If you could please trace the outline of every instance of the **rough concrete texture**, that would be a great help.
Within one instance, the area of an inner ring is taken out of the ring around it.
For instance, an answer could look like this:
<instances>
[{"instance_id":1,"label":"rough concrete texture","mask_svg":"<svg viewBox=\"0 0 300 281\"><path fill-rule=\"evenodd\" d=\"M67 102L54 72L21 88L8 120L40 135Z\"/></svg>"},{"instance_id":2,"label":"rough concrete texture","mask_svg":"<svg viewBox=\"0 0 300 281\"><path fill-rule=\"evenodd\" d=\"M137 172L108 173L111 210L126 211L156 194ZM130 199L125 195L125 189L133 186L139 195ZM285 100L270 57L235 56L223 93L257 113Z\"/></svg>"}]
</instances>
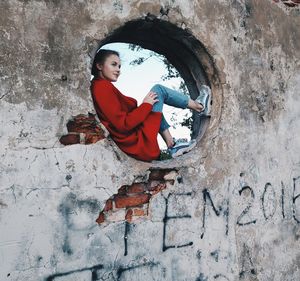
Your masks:
<instances>
[{"instance_id":1,"label":"rough concrete texture","mask_svg":"<svg viewBox=\"0 0 300 281\"><path fill-rule=\"evenodd\" d=\"M261 0L182 0L87 1L79 0L1 0L0 5L0 47L1 158L0 213L0 280L71 280L75 281L118 280L198 280L231 280L292 281L300 280L300 110L300 11L298 5L289 8L283 1ZM106 36L129 21L146 18L147 14L186 29L202 43L210 54L219 73L220 85L212 84L214 98L223 97L213 104L211 121L203 137L192 152L176 160L152 163L143 163L125 156L109 138L90 145L63 146L57 140L66 133L66 123L73 116L93 111L89 90L90 55ZM120 187L138 182L147 182L150 169L171 169L174 183L152 197L149 203L148 215L129 223L123 218L104 225L97 225L96 220L107 200L117 193Z\"/></svg>"}]
</instances>

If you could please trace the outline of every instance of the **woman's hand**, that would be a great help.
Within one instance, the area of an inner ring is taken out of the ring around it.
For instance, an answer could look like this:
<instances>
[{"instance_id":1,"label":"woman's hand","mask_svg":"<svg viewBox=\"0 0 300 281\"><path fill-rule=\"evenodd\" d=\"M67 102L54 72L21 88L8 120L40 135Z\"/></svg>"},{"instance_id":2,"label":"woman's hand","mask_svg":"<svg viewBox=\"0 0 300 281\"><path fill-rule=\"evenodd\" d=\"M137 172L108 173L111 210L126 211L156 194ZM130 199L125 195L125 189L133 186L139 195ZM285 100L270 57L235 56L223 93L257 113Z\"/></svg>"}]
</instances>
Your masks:
<instances>
[{"instance_id":1,"label":"woman's hand","mask_svg":"<svg viewBox=\"0 0 300 281\"><path fill-rule=\"evenodd\" d=\"M148 103L152 105L156 103L157 102L158 102L157 94L155 92L151 92L151 90L145 97L143 100L143 103Z\"/></svg>"}]
</instances>

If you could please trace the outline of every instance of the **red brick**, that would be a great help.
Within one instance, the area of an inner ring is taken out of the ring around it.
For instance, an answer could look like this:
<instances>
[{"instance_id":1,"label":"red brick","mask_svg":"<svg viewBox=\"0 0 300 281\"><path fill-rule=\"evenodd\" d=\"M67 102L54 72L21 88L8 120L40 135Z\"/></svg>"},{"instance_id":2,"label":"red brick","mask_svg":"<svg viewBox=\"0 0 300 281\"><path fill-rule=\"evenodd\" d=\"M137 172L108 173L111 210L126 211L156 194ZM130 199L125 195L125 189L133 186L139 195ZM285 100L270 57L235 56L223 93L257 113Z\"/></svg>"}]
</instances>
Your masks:
<instances>
[{"instance_id":1,"label":"red brick","mask_svg":"<svg viewBox=\"0 0 300 281\"><path fill-rule=\"evenodd\" d=\"M164 176L171 171L173 170L171 169L157 169L155 170L151 170L149 177L149 180L164 180Z\"/></svg>"},{"instance_id":2,"label":"red brick","mask_svg":"<svg viewBox=\"0 0 300 281\"><path fill-rule=\"evenodd\" d=\"M132 221L133 211L132 209L128 209L125 216L125 219L127 222L131 222Z\"/></svg>"},{"instance_id":3,"label":"red brick","mask_svg":"<svg viewBox=\"0 0 300 281\"><path fill-rule=\"evenodd\" d=\"M130 196L118 195L117 194L114 198L116 208L122 208L133 207L137 206L142 205L149 202L151 196L150 194L146 194L142 193L144 194L138 194Z\"/></svg>"},{"instance_id":4,"label":"red brick","mask_svg":"<svg viewBox=\"0 0 300 281\"><path fill-rule=\"evenodd\" d=\"M118 195L126 195L127 191L127 185L123 185L125 186L121 186L121 187L118 191Z\"/></svg>"},{"instance_id":5,"label":"red brick","mask_svg":"<svg viewBox=\"0 0 300 281\"><path fill-rule=\"evenodd\" d=\"M151 193L153 195L158 193L162 190L166 188L166 184L165 183L161 183L156 186L152 188Z\"/></svg>"},{"instance_id":6,"label":"red brick","mask_svg":"<svg viewBox=\"0 0 300 281\"><path fill-rule=\"evenodd\" d=\"M84 142L86 144L90 144L95 143L100 140L105 138L105 133L102 129L99 123L95 118L94 114L89 113L88 115L78 114L80 115L75 116L70 120L69 120L67 124L67 128L69 133L68 135L64 136L60 139L60 142L65 145L80 143L80 138L79 134L85 134Z\"/></svg>"},{"instance_id":7,"label":"red brick","mask_svg":"<svg viewBox=\"0 0 300 281\"><path fill-rule=\"evenodd\" d=\"M67 125L68 132L72 132L87 133L99 133L103 130L94 122L94 123L81 122L77 122L73 120L72 120L68 122Z\"/></svg>"},{"instance_id":8,"label":"red brick","mask_svg":"<svg viewBox=\"0 0 300 281\"><path fill-rule=\"evenodd\" d=\"M90 114L86 115L81 114L76 116L72 119L68 121L67 126L68 132L87 133L101 134L102 135L104 134L99 124L95 118L95 115L88 113Z\"/></svg>"},{"instance_id":9,"label":"red brick","mask_svg":"<svg viewBox=\"0 0 300 281\"><path fill-rule=\"evenodd\" d=\"M59 140L61 144L66 145L79 144L80 142L80 135L76 133L74 134L70 133L70 134L65 135L60 138Z\"/></svg>"},{"instance_id":10,"label":"red brick","mask_svg":"<svg viewBox=\"0 0 300 281\"><path fill-rule=\"evenodd\" d=\"M149 179L150 180L163 180L163 178L166 173L164 170L153 170L150 172Z\"/></svg>"},{"instance_id":11,"label":"red brick","mask_svg":"<svg viewBox=\"0 0 300 281\"><path fill-rule=\"evenodd\" d=\"M69 122L68 120L67 126L66 124L68 132L80 132L80 126L77 121L76 123L74 120L70 120Z\"/></svg>"},{"instance_id":12,"label":"red brick","mask_svg":"<svg viewBox=\"0 0 300 281\"><path fill-rule=\"evenodd\" d=\"M80 115L73 116L72 120L74 120L76 122L97 122L95 116L95 114L88 113L88 115L82 114L78 114Z\"/></svg>"},{"instance_id":13,"label":"red brick","mask_svg":"<svg viewBox=\"0 0 300 281\"><path fill-rule=\"evenodd\" d=\"M145 216L146 215L144 209L139 209L135 208L133 211L133 215L136 216Z\"/></svg>"},{"instance_id":14,"label":"red brick","mask_svg":"<svg viewBox=\"0 0 300 281\"><path fill-rule=\"evenodd\" d=\"M112 199L108 199L106 202L105 206L103 210L105 212L109 211L113 209L113 203Z\"/></svg>"},{"instance_id":15,"label":"red brick","mask_svg":"<svg viewBox=\"0 0 300 281\"><path fill-rule=\"evenodd\" d=\"M100 224L104 222L105 220L105 216L103 212L103 210L99 215L96 221L99 225Z\"/></svg>"},{"instance_id":16,"label":"red brick","mask_svg":"<svg viewBox=\"0 0 300 281\"><path fill-rule=\"evenodd\" d=\"M90 144L98 142L100 140L101 140L105 138L104 136L104 132L103 135L99 134L91 133L86 133L85 138L85 144Z\"/></svg>"},{"instance_id":17,"label":"red brick","mask_svg":"<svg viewBox=\"0 0 300 281\"><path fill-rule=\"evenodd\" d=\"M145 190L145 184L143 183L136 183L132 184L133 185L127 187L127 192L128 194L137 193L143 193Z\"/></svg>"}]
</instances>

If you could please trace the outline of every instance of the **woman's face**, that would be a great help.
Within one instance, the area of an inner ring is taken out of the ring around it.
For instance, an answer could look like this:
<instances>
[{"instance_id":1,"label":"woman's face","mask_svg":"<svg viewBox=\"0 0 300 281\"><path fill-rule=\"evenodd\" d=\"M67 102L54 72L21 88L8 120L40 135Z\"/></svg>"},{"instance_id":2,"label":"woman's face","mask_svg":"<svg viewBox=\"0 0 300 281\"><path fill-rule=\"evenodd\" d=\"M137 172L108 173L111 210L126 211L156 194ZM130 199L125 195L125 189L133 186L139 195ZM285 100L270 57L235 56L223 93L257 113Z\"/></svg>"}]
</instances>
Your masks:
<instances>
[{"instance_id":1,"label":"woman's face","mask_svg":"<svg viewBox=\"0 0 300 281\"><path fill-rule=\"evenodd\" d=\"M120 58L116 55L113 54L107 57L102 65L98 64L97 66L100 72L100 74L99 76L104 79L108 80L112 82L116 82L120 74L120 70L121 66Z\"/></svg>"}]
</instances>

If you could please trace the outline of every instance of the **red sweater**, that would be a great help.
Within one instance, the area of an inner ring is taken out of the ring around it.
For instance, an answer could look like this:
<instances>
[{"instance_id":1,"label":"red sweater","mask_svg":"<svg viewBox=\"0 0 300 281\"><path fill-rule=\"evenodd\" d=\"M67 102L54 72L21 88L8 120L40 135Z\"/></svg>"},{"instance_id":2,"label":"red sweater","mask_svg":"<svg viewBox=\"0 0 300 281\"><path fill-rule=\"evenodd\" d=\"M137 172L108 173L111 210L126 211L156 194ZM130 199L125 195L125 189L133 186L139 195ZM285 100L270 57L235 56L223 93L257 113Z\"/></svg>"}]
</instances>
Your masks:
<instances>
[{"instance_id":1,"label":"red sweater","mask_svg":"<svg viewBox=\"0 0 300 281\"><path fill-rule=\"evenodd\" d=\"M157 159L160 153L160 151L157 140L162 114L159 112L152 112L152 105L148 103L143 103L139 106L137 106L137 101L133 98L123 95L110 81L102 79L93 79L91 86L91 91L96 111L100 120L109 132L112 138L122 151L137 159L145 161L151 161Z\"/></svg>"}]
</instances>

